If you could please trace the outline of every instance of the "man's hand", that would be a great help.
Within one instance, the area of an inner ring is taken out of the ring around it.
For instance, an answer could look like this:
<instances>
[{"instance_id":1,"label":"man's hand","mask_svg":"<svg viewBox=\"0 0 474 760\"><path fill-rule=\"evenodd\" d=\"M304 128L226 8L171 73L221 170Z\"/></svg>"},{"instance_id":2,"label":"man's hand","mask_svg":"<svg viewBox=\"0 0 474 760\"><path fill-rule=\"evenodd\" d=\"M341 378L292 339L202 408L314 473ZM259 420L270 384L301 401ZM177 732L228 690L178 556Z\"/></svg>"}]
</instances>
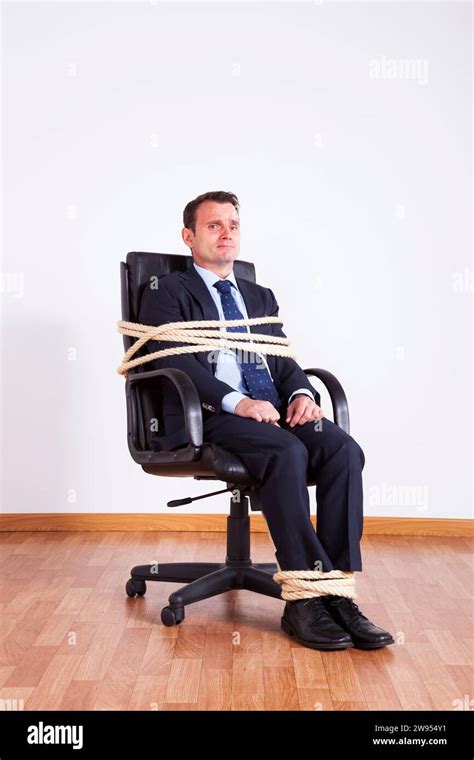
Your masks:
<instances>
[{"instance_id":1,"label":"man's hand","mask_svg":"<svg viewBox=\"0 0 474 760\"><path fill-rule=\"evenodd\" d=\"M254 419L260 422L268 422L277 426L280 427L277 421L280 417L280 414L274 406L270 402L262 400L256 400L249 398L244 398L235 406L235 414L240 416Z\"/></svg>"},{"instance_id":2,"label":"man's hand","mask_svg":"<svg viewBox=\"0 0 474 760\"><path fill-rule=\"evenodd\" d=\"M303 394L295 396L287 408L286 422L292 427L297 424L301 425L313 420L317 420L325 416L323 410L308 396Z\"/></svg>"}]
</instances>

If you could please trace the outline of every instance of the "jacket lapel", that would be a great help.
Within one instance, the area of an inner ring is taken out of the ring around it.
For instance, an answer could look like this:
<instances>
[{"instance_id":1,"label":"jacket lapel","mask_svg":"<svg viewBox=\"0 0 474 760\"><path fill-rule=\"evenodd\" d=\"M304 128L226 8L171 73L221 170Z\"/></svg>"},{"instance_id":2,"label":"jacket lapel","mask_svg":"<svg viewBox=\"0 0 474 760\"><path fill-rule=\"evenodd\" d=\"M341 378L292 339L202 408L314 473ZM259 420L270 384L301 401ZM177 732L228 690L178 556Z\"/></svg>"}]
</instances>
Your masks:
<instances>
[{"instance_id":1,"label":"jacket lapel","mask_svg":"<svg viewBox=\"0 0 474 760\"><path fill-rule=\"evenodd\" d=\"M190 313L188 319L193 322L195 319L212 320L219 320L219 314L215 304L203 280L192 265L188 270L179 274L182 284L193 296L195 302L200 310L201 314L196 314ZM215 375L216 363L208 361L207 354L197 353L195 356L205 369Z\"/></svg>"},{"instance_id":2,"label":"jacket lapel","mask_svg":"<svg viewBox=\"0 0 474 760\"><path fill-rule=\"evenodd\" d=\"M253 283L251 283L247 280L236 277L236 282L244 300L249 318L255 317L263 315L263 311L261 298ZM260 325L249 325L250 332L260 332Z\"/></svg>"},{"instance_id":3,"label":"jacket lapel","mask_svg":"<svg viewBox=\"0 0 474 760\"><path fill-rule=\"evenodd\" d=\"M202 312L202 319L207 320L219 320L219 314L212 298L203 280L192 265L188 270L179 274L183 284L194 296ZM193 320L192 314L189 320Z\"/></svg>"},{"instance_id":4,"label":"jacket lapel","mask_svg":"<svg viewBox=\"0 0 474 760\"><path fill-rule=\"evenodd\" d=\"M183 284L193 295L201 308L202 314L202 318L206 320L219 320L219 313L205 283L194 267L192 266L187 270L179 274ZM264 312L261 298L253 283L241 278L235 278L245 303L249 318L251 317L262 316ZM261 325L253 325L249 327L251 332L259 332Z\"/></svg>"}]
</instances>

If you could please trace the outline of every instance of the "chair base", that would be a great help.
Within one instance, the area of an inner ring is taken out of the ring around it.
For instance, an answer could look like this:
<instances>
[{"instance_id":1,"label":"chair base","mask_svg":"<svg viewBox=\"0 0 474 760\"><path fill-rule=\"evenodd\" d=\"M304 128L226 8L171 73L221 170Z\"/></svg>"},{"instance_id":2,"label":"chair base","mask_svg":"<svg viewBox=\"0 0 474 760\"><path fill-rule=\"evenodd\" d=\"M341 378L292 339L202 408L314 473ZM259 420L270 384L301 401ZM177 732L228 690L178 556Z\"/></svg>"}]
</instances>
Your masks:
<instances>
[{"instance_id":1,"label":"chair base","mask_svg":"<svg viewBox=\"0 0 474 760\"><path fill-rule=\"evenodd\" d=\"M276 598L281 598L281 586L273 580L272 575L278 571L275 563L252 563L251 560L237 561L228 560L224 563L159 563L134 567L131 572L131 578L126 585L126 592L129 597L142 596L146 593L146 581L177 582L184 582L188 584L169 595L169 606L162 609L161 618L164 625L171 626L184 621L184 606L235 589L245 589Z\"/></svg>"},{"instance_id":2,"label":"chair base","mask_svg":"<svg viewBox=\"0 0 474 760\"><path fill-rule=\"evenodd\" d=\"M190 563L159 563L137 566L131 570L131 577L125 586L128 597L141 596L146 593L146 581L175 582L188 584L169 595L169 606L162 609L161 618L164 625L171 626L182 622L186 605L236 589L245 589L276 598L281 598L281 587L272 577L277 571L277 565L273 563L253 563L250 557L250 537L249 498L258 498L241 486L226 483L234 488L230 503L230 514L227 518L227 549L225 562L219 563L196 562ZM253 503L258 506L258 500Z\"/></svg>"}]
</instances>

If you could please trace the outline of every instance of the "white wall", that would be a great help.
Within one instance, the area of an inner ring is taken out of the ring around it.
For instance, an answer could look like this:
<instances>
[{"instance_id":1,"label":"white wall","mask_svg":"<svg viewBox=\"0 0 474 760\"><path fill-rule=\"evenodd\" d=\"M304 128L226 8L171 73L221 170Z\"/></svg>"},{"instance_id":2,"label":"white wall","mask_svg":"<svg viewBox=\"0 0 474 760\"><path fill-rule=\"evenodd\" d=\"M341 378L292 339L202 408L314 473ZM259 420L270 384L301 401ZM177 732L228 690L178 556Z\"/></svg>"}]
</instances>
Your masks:
<instances>
[{"instance_id":1,"label":"white wall","mask_svg":"<svg viewBox=\"0 0 474 760\"><path fill-rule=\"evenodd\" d=\"M275 290L286 331L302 366L322 366L337 374L349 397L353 435L365 449L365 515L464 517L471 516L472 424L472 285L458 277L471 277L471 6L467 3L376 4L350 3L17 3L3 4L3 195L2 332L3 506L4 512L167 512L166 501L223 486L147 475L130 458L126 444L124 381L116 372L123 349L115 324L120 317L119 262L129 250L188 252L180 237L182 211L188 200L210 189L235 191L242 203L242 258L256 262L258 282ZM218 497L181 508L181 512L227 512L228 497ZM390 60L397 61L396 78L390 78ZM419 62L411 69L403 69L400 60ZM323 410L330 412L327 396L323 393Z\"/></svg>"}]
</instances>

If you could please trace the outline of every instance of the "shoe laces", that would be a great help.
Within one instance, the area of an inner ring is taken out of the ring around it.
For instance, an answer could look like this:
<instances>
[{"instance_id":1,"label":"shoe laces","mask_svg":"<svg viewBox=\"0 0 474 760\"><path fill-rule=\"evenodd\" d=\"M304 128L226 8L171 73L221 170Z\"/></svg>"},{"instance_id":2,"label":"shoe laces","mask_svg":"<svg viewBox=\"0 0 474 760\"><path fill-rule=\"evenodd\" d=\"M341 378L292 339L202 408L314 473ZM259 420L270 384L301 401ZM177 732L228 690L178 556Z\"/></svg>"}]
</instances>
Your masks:
<instances>
[{"instance_id":1,"label":"shoe laces","mask_svg":"<svg viewBox=\"0 0 474 760\"><path fill-rule=\"evenodd\" d=\"M322 597L310 597L300 600L302 605L302 606L306 606L310 603L312 603L314 604L316 600L322 600ZM320 602L321 601L317 602L320 603Z\"/></svg>"},{"instance_id":2,"label":"shoe laces","mask_svg":"<svg viewBox=\"0 0 474 760\"><path fill-rule=\"evenodd\" d=\"M348 606L353 613L353 614L368 620L368 619L360 610L357 604L351 599L344 597L337 597L330 599L330 604L335 605L343 604Z\"/></svg>"}]
</instances>

